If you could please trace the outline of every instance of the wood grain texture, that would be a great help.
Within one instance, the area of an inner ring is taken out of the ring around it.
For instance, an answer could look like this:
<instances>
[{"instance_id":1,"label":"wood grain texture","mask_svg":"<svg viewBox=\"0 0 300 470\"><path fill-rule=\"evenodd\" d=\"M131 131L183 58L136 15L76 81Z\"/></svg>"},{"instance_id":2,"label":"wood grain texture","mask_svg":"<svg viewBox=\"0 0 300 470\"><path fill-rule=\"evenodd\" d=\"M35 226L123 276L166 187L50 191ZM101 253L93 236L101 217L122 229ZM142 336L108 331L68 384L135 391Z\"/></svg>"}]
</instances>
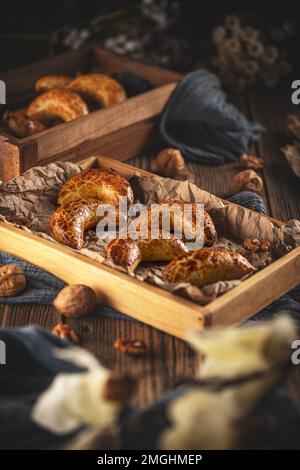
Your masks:
<instances>
[{"instance_id":1,"label":"wood grain texture","mask_svg":"<svg viewBox=\"0 0 300 470\"><path fill-rule=\"evenodd\" d=\"M291 101L291 94L290 83L285 83L275 91L271 89L258 89L252 90L247 93L247 98L251 118L259 122L266 127L267 131L263 137L256 146L257 152L263 157L265 164L263 171L263 176L269 200L271 214L275 217L282 218L284 214L285 220L294 218L300 218L300 206L299 204L300 192L299 178L294 174L281 150L284 145L291 140L291 136L289 136L286 124L286 117L289 112L297 112L296 108Z\"/></svg>"},{"instance_id":2,"label":"wood grain texture","mask_svg":"<svg viewBox=\"0 0 300 470\"><path fill-rule=\"evenodd\" d=\"M17 174L20 174L21 170L21 159L20 152L18 147L12 143L8 141L6 137L0 135L0 180L4 181L8 180Z\"/></svg>"}]
</instances>

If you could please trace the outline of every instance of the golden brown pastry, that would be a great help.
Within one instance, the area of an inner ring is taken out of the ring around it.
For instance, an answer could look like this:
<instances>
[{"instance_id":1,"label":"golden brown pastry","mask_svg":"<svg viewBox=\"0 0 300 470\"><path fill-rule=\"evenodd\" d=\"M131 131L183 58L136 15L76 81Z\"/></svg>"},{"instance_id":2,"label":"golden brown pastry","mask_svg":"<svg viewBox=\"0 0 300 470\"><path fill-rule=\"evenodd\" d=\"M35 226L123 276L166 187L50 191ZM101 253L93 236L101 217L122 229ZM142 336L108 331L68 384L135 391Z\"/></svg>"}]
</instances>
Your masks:
<instances>
[{"instance_id":1,"label":"golden brown pastry","mask_svg":"<svg viewBox=\"0 0 300 470\"><path fill-rule=\"evenodd\" d=\"M165 239L161 238L157 239L152 239L142 240L144 239L134 240L129 238L125 239L119 239L111 241L108 246L105 253L105 258L114 264L121 267L132 274L141 262L152 262L169 261L189 251L182 241L171 236L169 239Z\"/></svg>"},{"instance_id":2,"label":"golden brown pastry","mask_svg":"<svg viewBox=\"0 0 300 470\"><path fill-rule=\"evenodd\" d=\"M255 271L255 268L240 254L233 252L227 252L212 248L203 248L198 250L192 251L188 254L179 257L167 265L164 271L163 277L165 281L173 283L180 282L187 282L198 287L215 282L220 281L239 279L247 274Z\"/></svg>"},{"instance_id":3,"label":"golden brown pastry","mask_svg":"<svg viewBox=\"0 0 300 470\"><path fill-rule=\"evenodd\" d=\"M40 93L41 92L50 91L48 90L55 89L61 89L65 87L66 85L72 81L72 78L65 75L48 75L42 77L36 81L35 86L35 90Z\"/></svg>"},{"instance_id":4,"label":"golden brown pastry","mask_svg":"<svg viewBox=\"0 0 300 470\"><path fill-rule=\"evenodd\" d=\"M178 205L181 210L181 219L183 240L186 241L194 241L188 237L188 233L189 234L193 235L193 229L195 228L197 220L196 217L196 203L188 203L184 201L180 200L170 199L158 205L154 208L149 207L147 216L148 218L148 229L150 235L151 224L151 220L155 219L153 212L159 211L159 217L157 214L156 220L159 220L159 229L162 230L162 215L163 207L167 207L170 211L170 230L174 230L174 222L176 225L176 209L172 211L172 206L176 207ZM203 230L204 228L204 245L208 246L212 246L215 242L217 238L216 230L213 222L211 218L208 213L204 210ZM190 206L192 211L191 216L185 217L184 209L186 204ZM181 228L179 225L178 229ZM193 224L188 224L190 222Z\"/></svg>"},{"instance_id":5,"label":"golden brown pastry","mask_svg":"<svg viewBox=\"0 0 300 470\"><path fill-rule=\"evenodd\" d=\"M91 198L79 199L81 200L72 201L58 208L51 217L50 224L50 230L52 235L58 242L76 249L82 249L84 238L84 232L88 229L96 225L101 218L96 215L98 206L102 202L97 199Z\"/></svg>"},{"instance_id":6,"label":"golden brown pastry","mask_svg":"<svg viewBox=\"0 0 300 470\"><path fill-rule=\"evenodd\" d=\"M74 91L89 101L95 102L102 107L107 107L114 104L123 102L126 98L126 94L121 84L107 75L93 73L91 74L87 74L81 75L72 80L67 86L67 89Z\"/></svg>"},{"instance_id":7,"label":"golden brown pastry","mask_svg":"<svg viewBox=\"0 0 300 470\"><path fill-rule=\"evenodd\" d=\"M119 197L123 196L127 197L128 205L132 204L134 198L132 189L128 181L122 176L112 170L97 168L91 168L93 169L88 169L74 175L65 182L60 191L58 198L58 204L61 205L78 199L91 197L102 201L103 203L110 204L117 206L119 202Z\"/></svg>"},{"instance_id":8,"label":"golden brown pastry","mask_svg":"<svg viewBox=\"0 0 300 470\"><path fill-rule=\"evenodd\" d=\"M43 123L47 124L52 121L59 120L65 122L73 120L88 114L88 107L81 97L75 93L65 89L53 89L43 93L34 99L28 107L27 114L32 118Z\"/></svg>"},{"instance_id":9,"label":"golden brown pastry","mask_svg":"<svg viewBox=\"0 0 300 470\"><path fill-rule=\"evenodd\" d=\"M47 128L41 123L25 114L25 112L21 112L17 111L16 112L6 111L4 114L2 122L3 126L9 133L18 138L24 138L42 131Z\"/></svg>"}]
</instances>

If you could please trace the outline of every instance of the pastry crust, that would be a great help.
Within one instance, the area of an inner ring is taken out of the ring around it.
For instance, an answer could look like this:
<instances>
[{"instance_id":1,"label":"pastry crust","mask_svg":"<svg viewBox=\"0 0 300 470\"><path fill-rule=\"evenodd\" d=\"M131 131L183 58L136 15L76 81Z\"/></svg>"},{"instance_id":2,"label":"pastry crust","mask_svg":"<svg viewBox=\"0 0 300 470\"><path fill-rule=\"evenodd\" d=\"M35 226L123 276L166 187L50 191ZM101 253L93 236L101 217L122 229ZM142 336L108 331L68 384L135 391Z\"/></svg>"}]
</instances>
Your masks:
<instances>
[{"instance_id":1,"label":"pastry crust","mask_svg":"<svg viewBox=\"0 0 300 470\"><path fill-rule=\"evenodd\" d=\"M171 236L169 239L159 238L160 239L134 240L129 238L125 239L118 239L110 242L106 250L105 255L106 260L111 262L115 265L121 267L132 274L141 262L154 262L169 261L189 251L182 241Z\"/></svg>"},{"instance_id":2,"label":"pastry crust","mask_svg":"<svg viewBox=\"0 0 300 470\"><path fill-rule=\"evenodd\" d=\"M72 78L68 76L64 75L48 75L42 77L36 81L35 85L35 89L38 93L48 91L52 89L61 89L65 87L66 85L72 81Z\"/></svg>"},{"instance_id":3,"label":"pastry crust","mask_svg":"<svg viewBox=\"0 0 300 470\"><path fill-rule=\"evenodd\" d=\"M128 181L122 176L112 170L97 168L91 168L93 169L88 169L74 175L65 182L60 191L58 198L58 204L61 205L78 199L90 197L95 198L106 204L110 204L117 206L119 202L119 197L123 196L127 197L128 205L132 205L134 197L132 189Z\"/></svg>"},{"instance_id":4,"label":"pastry crust","mask_svg":"<svg viewBox=\"0 0 300 470\"><path fill-rule=\"evenodd\" d=\"M204 248L193 251L174 260L166 266L163 276L164 280L171 283L186 282L199 287L213 282L239 279L247 274L255 271L255 268L241 255L235 252L228 252L211 248Z\"/></svg>"},{"instance_id":5,"label":"pastry crust","mask_svg":"<svg viewBox=\"0 0 300 470\"><path fill-rule=\"evenodd\" d=\"M102 107L107 107L117 103L123 102L126 98L126 94L121 84L107 75L93 73L95 74L87 74L81 75L72 80L67 86L67 89L71 90L79 94L85 99L92 100Z\"/></svg>"},{"instance_id":6,"label":"pastry crust","mask_svg":"<svg viewBox=\"0 0 300 470\"><path fill-rule=\"evenodd\" d=\"M28 107L27 114L32 118L40 122L45 123L55 120L60 120L66 122L73 120L88 114L88 107L81 97L77 94L69 90L63 89L52 89L40 95L34 99Z\"/></svg>"},{"instance_id":7,"label":"pastry crust","mask_svg":"<svg viewBox=\"0 0 300 470\"><path fill-rule=\"evenodd\" d=\"M98 206L102 202L97 199L90 198L80 199L81 200L72 201L58 208L53 214L50 221L50 228L51 234L58 242L76 249L82 249L84 238L84 232L88 229L96 225L101 218L96 214Z\"/></svg>"},{"instance_id":8,"label":"pastry crust","mask_svg":"<svg viewBox=\"0 0 300 470\"><path fill-rule=\"evenodd\" d=\"M163 207L170 211L170 230L174 230L176 225L180 231L182 225L182 239L185 241L193 241L194 229L195 229L197 221L197 205L194 203L190 203L180 200L170 199L156 206L155 208L151 207L148 210L147 219L148 217L148 230L150 235L151 227L151 220L159 221L159 230L163 230L162 222ZM204 210L203 217L203 223L204 237L203 242L205 246L212 246L215 242L217 238L217 233L213 222L209 214ZM176 207L180 209L179 228L177 224L176 213ZM191 214L187 217L184 210L186 205L191 209ZM157 211L160 214L153 214Z\"/></svg>"},{"instance_id":9,"label":"pastry crust","mask_svg":"<svg viewBox=\"0 0 300 470\"><path fill-rule=\"evenodd\" d=\"M15 111L17 112L5 111L2 122L3 126L9 133L18 138L24 138L42 131L46 129L44 125L36 120L29 117L25 112Z\"/></svg>"}]
</instances>

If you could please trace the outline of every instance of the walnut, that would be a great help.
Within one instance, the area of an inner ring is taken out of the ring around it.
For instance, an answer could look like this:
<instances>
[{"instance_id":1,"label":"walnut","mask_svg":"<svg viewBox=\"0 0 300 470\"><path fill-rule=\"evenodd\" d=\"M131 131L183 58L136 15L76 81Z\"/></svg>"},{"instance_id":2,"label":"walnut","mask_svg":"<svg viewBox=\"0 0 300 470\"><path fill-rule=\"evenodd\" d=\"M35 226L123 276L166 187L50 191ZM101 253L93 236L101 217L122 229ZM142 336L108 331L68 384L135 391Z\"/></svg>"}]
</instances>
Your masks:
<instances>
[{"instance_id":1,"label":"walnut","mask_svg":"<svg viewBox=\"0 0 300 470\"><path fill-rule=\"evenodd\" d=\"M263 188L263 181L261 177L253 170L243 170L245 171L240 172L234 176L232 181L231 188L232 194L235 194L241 191L249 191L254 192L261 195Z\"/></svg>"},{"instance_id":2,"label":"walnut","mask_svg":"<svg viewBox=\"0 0 300 470\"><path fill-rule=\"evenodd\" d=\"M132 394L135 388L136 382L131 376L114 372L113 371L108 378L104 388L102 392L102 397L106 400L120 402L124 402L128 401Z\"/></svg>"},{"instance_id":3,"label":"walnut","mask_svg":"<svg viewBox=\"0 0 300 470\"><path fill-rule=\"evenodd\" d=\"M260 250L265 252L270 250L270 248L271 244L269 240L261 240L260 245Z\"/></svg>"},{"instance_id":4,"label":"walnut","mask_svg":"<svg viewBox=\"0 0 300 470\"><path fill-rule=\"evenodd\" d=\"M163 175L168 177L172 177L185 174L186 171L185 166L185 162L183 157L181 153L178 149L170 148L165 148L156 156L155 160L156 170Z\"/></svg>"},{"instance_id":5,"label":"walnut","mask_svg":"<svg viewBox=\"0 0 300 470\"><path fill-rule=\"evenodd\" d=\"M96 293L90 287L83 285L71 285L62 289L58 294L54 301L54 306L60 314L68 317L77 318L82 317L87 315L95 308L97 301Z\"/></svg>"},{"instance_id":6,"label":"walnut","mask_svg":"<svg viewBox=\"0 0 300 470\"><path fill-rule=\"evenodd\" d=\"M25 288L26 284L26 279L24 273L22 269L19 265L14 264L5 265L0 268L0 296L4 297L8 297L15 296L22 292Z\"/></svg>"},{"instance_id":7,"label":"walnut","mask_svg":"<svg viewBox=\"0 0 300 470\"><path fill-rule=\"evenodd\" d=\"M262 169L264 166L263 160L260 157L243 154L240 158L241 163L249 169L258 170L258 169Z\"/></svg>"},{"instance_id":8,"label":"walnut","mask_svg":"<svg viewBox=\"0 0 300 470\"><path fill-rule=\"evenodd\" d=\"M259 251L260 245L260 241L257 239L246 239L243 244L244 248L249 251L254 252L255 252Z\"/></svg>"},{"instance_id":9,"label":"walnut","mask_svg":"<svg viewBox=\"0 0 300 470\"><path fill-rule=\"evenodd\" d=\"M243 244L244 248L254 253L258 251L262 251L265 252L269 251L271 244L269 240L248 239L247 239L246 239Z\"/></svg>"},{"instance_id":10,"label":"walnut","mask_svg":"<svg viewBox=\"0 0 300 470\"><path fill-rule=\"evenodd\" d=\"M146 345L143 341L139 340L125 340L117 339L114 344L114 347L123 353L134 356L138 356L146 354L147 350L147 346Z\"/></svg>"},{"instance_id":11,"label":"walnut","mask_svg":"<svg viewBox=\"0 0 300 470\"><path fill-rule=\"evenodd\" d=\"M55 335L65 340L68 340L75 344L79 343L78 342L78 337L76 331L66 324L59 323L53 327L52 332Z\"/></svg>"}]
</instances>

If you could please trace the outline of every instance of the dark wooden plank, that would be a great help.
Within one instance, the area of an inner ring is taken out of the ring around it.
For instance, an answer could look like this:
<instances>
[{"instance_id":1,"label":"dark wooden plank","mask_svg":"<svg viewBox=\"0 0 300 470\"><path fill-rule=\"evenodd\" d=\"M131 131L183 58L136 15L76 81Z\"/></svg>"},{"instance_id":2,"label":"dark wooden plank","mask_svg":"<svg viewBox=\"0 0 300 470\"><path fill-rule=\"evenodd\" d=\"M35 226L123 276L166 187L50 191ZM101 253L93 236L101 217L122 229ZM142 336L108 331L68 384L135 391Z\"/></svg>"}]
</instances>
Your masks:
<instances>
[{"instance_id":1,"label":"dark wooden plank","mask_svg":"<svg viewBox=\"0 0 300 470\"><path fill-rule=\"evenodd\" d=\"M10 305L7 304L2 306L0 310L0 324L2 328L18 326L18 327L25 326L30 324L34 324L38 325L43 328L47 329L51 331L53 327L59 320L60 316L51 305L24 304L20 304Z\"/></svg>"},{"instance_id":2,"label":"dark wooden plank","mask_svg":"<svg viewBox=\"0 0 300 470\"><path fill-rule=\"evenodd\" d=\"M257 146L259 154L264 158L265 166L263 173L270 202L271 215L282 220L288 220L294 218L300 218L300 202L299 179L294 174L281 150L284 145L291 140L286 127L286 117L289 112L296 112L296 108L291 101L291 91L289 82L275 89L261 88L248 91L247 96L251 117L265 126L267 130L266 134L260 139Z\"/></svg>"},{"instance_id":3,"label":"dark wooden plank","mask_svg":"<svg viewBox=\"0 0 300 470\"><path fill-rule=\"evenodd\" d=\"M92 352L105 366L118 371L131 374L137 378L139 385L133 402L139 406L144 406L160 396L167 389L174 385L179 377L193 376L195 368L194 354L185 343L148 326L141 323L127 320L115 319L97 315L78 320L65 319L67 323L78 331L81 346ZM134 357L123 354L114 348L114 343L117 338L124 339L140 339L148 345L148 353L141 357Z\"/></svg>"},{"instance_id":4,"label":"dark wooden plank","mask_svg":"<svg viewBox=\"0 0 300 470\"><path fill-rule=\"evenodd\" d=\"M105 316L95 315L78 320L62 319L52 306L30 305L6 305L0 307L0 324L2 328L9 327L18 327L33 324L38 325L51 331L55 324L62 320L76 330L79 336L81 346L92 352L100 361L105 366L120 372L130 373L138 379L138 387L133 402L139 406L144 406L161 396L163 392L173 386L179 378L193 376L195 368L194 354L185 343L150 327L137 322L119 319L113 319ZM143 357L135 358L124 354L116 350L113 346L114 342L117 338L138 339L145 341L149 349L149 353Z\"/></svg>"}]
</instances>

